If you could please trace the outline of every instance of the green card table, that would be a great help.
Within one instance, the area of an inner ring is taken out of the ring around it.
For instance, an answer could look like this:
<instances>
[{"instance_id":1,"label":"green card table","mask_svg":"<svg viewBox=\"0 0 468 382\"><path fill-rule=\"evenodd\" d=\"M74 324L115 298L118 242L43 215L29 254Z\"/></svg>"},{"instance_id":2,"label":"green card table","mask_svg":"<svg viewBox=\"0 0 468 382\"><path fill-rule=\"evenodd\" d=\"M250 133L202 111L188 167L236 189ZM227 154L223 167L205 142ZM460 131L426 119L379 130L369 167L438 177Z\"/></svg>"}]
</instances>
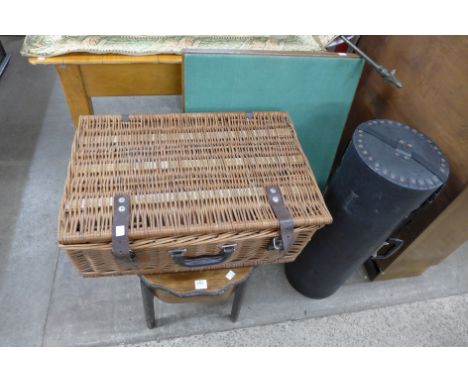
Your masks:
<instances>
[{"instance_id":1,"label":"green card table","mask_svg":"<svg viewBox=\"0 0 468 382\"><path fill-rule=\"evenodd\" d=\"M315 174L319 186L323 190L326 184L339 142L362 70L363 60L354 55L342 53L287 54L259 53L194 52L185 52L184 59L184 103L186 112L281 111L288 112L293 122L303 149Z\"/></svg>"}]
</instances>

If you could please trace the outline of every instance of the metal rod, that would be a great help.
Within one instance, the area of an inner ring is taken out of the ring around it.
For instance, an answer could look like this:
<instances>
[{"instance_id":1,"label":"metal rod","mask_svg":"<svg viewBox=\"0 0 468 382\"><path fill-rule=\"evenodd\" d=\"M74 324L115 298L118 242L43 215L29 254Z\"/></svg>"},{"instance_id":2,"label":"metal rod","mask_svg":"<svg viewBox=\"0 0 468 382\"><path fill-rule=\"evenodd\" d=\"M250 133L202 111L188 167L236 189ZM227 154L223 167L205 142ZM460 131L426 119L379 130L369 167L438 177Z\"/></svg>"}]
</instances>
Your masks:
<instances>
[{"instance_id":1,"label":"metal rod","mask_svg":"<svg viewBox=\"0 0 468 382\"><path fill-rule=\"evenodd\" d=\"M396 77L396 70L394 69L390 71L383 66L378 64L373 60L346 37L342 35L340 37L346 44L352 48L368 63L383 77L385 82L393 84L396 88L402 88L402 84Z\"/></svg>"}]
</instances>

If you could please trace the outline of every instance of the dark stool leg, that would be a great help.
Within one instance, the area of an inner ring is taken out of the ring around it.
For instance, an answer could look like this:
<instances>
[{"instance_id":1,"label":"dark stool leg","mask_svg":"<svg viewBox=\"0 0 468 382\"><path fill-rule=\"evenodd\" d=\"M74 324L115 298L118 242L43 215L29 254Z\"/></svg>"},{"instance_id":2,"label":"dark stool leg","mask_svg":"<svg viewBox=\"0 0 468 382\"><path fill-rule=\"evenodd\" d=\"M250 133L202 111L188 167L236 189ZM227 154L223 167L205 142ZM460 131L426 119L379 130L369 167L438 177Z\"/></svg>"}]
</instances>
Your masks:
<instances>
[{"instance_id":1,"label":"dark stool leg","mask_svg":"<svg viewBox=\"0 0 468 382\"><path fill-rule=\"evenodd\" d=\"M155 327L156 325L154 306L154 296L151 290L144 282L140 277L140 282L143 304L144 312L147 325L148 328L151 329Z\"/></svg>"},{"instance_id":2,"label":"dark stool leg","mask_svg":"<svg viewBox=\"0 0 468 382\"><path fill-rule=\"evenodd\" d=\"M0 40L0 77L1 77L9 62L11 57L11 55L6 53Z\"/></svg>"},{"instance_id":3,"label":"dark stool leg","mask_svg":"<svg viewBox=\"0 0 468 382\"><path fill-rule=\"evenodd\" d=\"M245 289L246 282L243 282L243 283L237 286L236 289L234 298L231 311L230 318L231 322L236 322L239 316L240 310L242 305Z\"/></svg>"}]
</instances>

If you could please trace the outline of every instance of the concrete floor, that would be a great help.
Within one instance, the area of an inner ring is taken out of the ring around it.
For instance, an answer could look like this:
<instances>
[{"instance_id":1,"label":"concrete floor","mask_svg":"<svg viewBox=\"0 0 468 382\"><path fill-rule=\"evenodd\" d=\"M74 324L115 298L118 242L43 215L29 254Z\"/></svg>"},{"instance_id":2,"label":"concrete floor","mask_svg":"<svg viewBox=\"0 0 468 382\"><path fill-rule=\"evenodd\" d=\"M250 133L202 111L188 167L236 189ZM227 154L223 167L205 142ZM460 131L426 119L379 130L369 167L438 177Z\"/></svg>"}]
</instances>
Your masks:
<instances>
[{"instance_id":1,"label":"concrete floor","mask_svg":"<svg viewBox=\"0 0 468 382\"><path fill-rule=\"evenodd\" d=\"M141 304L138 278L132 277L82 279L56 244L56 223L73 133L73 129L61 87L53 68L29 65L18 53L23 40L18 37L1 37L4 46L13 56L0 84L0 346L107 345L262 345L468 345L468 330L466 325L468 282L468 243L438 266L415 278L369 283L361 270L334 296L324 300L310 300L300 295L289 286L281 266L264 266L256 269L247 288L244 305L238 323L234 324L227 319L231 302L208 304L168 304L156 302L157 314L161 327L151 330L146 329ZM165 112L180 110L179 97L98 98L93 101L96 113Z\"/></svg>"},{"instance_id":2,"label":"concrete floor","mask_svg":"<svg viewBox=\"0 0 468 382\"><path fill-rule=\"evenodd\" d=\"M433 345L444 346L467 346L468 320L462 318L468 316L468 294L425 301L403 304L357 312L339 314L318 318L311 318L274 324L237 329L158 341L151 341L139 344L139 346L429 346Z\"/></svg>"}]
</instances>

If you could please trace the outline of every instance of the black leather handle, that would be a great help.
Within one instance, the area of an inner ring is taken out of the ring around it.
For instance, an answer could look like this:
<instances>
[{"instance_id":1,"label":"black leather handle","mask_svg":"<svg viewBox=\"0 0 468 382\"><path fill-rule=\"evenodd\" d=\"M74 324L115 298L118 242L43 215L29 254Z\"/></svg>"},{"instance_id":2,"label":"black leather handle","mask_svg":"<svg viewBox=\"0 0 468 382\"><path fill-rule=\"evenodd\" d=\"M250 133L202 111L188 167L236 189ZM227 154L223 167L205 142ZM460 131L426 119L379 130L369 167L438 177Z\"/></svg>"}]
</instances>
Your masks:
<instances>
[{"instance_id":1,"label":"black leather handle","mask_svg":"<svg viewBox=\"0 0 468 382\"><path fill-rule=\"evenodd\" d=\"M404 241L400 239L396 238L390 238L386 240L387 245L388 244L389 248L384 254L380 255L373 256L372 259L378 260L382 260L387 259L394 255L402 246L404 243Z\"/></svg>"},{"instance_id":2,"label":"black leather handle","mask_svg":"<svg viewBox=\"0 0 468 382\"><path fill-rule=\"evenodd\" d=\"M187 251L186 249L175 249L169 251L174 262L178 265L191 268L198 267L209 266L219 264L224 262L229 259L231 255L235 252L236 244L221 245L221 249L219 253L215 255L211 255L207 254L195 257L186 257L185 255Z\"/></svg>"}]
</instances>

